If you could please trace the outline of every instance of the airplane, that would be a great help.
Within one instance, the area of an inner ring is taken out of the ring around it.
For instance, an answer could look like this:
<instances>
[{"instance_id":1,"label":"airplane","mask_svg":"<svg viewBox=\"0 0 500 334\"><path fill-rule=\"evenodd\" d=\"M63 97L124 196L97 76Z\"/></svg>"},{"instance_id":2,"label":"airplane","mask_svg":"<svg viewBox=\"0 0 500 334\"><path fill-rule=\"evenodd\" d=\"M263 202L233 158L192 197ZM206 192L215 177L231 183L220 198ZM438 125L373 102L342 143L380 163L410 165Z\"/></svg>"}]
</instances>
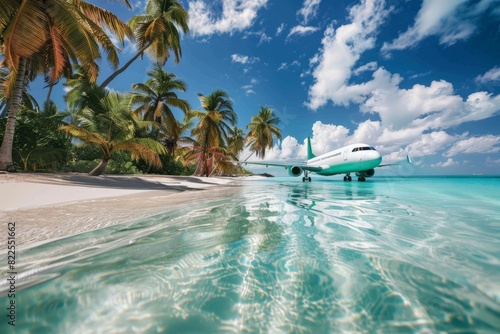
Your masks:
<instances>
[{"instance_id":1,"label":"airplane","mask_svg":"<svg viewBox=\"0 0 500 334\"><path fill-rule=\"evenodd\" d=\"M288 170L288 175L297 177L303 174L302 182L311 181L310 173L315 173L319 175L328 176L340 174L345 174L344 181L348 182L352 181L351 173L353 173L358 177L358 181L365 182L367 177L371 177L376 173L374 168L401 164L399 163L381 165L382 157L376 149L366 144L361 143L351 144L318 156L313 155L309 136L307 139L307 161L303 164L289 165L285 164L262 162L244 162L244 164L265 165L263 166L284 167ZM407 155L406 162L412 164L411 159Z\"/></svg>"}]
</instances>

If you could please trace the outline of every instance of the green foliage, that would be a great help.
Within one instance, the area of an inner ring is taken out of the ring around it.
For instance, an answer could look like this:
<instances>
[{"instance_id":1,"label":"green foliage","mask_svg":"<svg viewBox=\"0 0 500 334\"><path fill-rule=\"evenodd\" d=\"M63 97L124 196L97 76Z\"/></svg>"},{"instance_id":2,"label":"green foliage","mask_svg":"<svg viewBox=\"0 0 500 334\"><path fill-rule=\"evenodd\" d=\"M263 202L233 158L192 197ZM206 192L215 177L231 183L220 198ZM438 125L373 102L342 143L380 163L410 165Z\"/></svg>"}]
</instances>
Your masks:
<instances>
[{"instance_id":1,"label":"green foliage","mask_svg":"<svg viewBox=\"0 0 500 334\"><path fill-rule=\"evenodd\" d=\"M72 152L72 161L65 167L64 171L69 172L88 173L96 167L101 162L101 153L98 147L90 145L84 145L82 146L74 146ZM142 174L142 171L136 167L135 163L129 153L121 151L113 153L106 169L106 174Z\"/></svg>"},{"instance_id":2,"label":"green foliage","mask_svg":"<svg viewBox=\"0 0 500 334\"><path fill-rule=\"evenodd\" d=\"M166 152L165 148L158 142L150 138L137 138L138 130L154 127L154 122L140 121L130 112L130 95L113 92L108 92L94 84L86 84L85 77L81 80L76 80L75 84L79 82L84 83L81 87L85 87L89 90L79 96L80 101L76 97L72 103L83 108L76 113L74 122L58 128L71 136L89 144L100 147L102 164L99 165L88 174L97 176L104 172L110 159L113 159L113 154L119 152L129 152L131 157L135 160L142 159L152 166L160 168L162 164L158 155Z\"/></svg>"},{"instance_id":3,"label":"green foliage","mask_svg":"<svg viewBox=\"0 0 500 334\"><path fill-rule=\"evenodd\" d=\"M86 144L80 145L73 145L71 151L71 155L72 161L80 161L91 160L89 161L96 160L100 160L102 156L102 153L99 147L100 146L84 143Z\"/></svg>"},{"instance_id":4,"label":"green foliage","mask_svg":"<svg viewBox=\"0 0 500 334\"><path fill-rule=\"evenodd\" d=\"M168 175L192 175L196 169L196 165L189 165L185 167L181 162L175 160L172 156L168 155L161 155L160 158L162 162L162 167L160 168L150 167L142 160L136 163L137 166L142 172L147 173L159 174Z\"/></svg>"},{"instance_id":5,"label":"green foliage","mask_svg":"<svg viewBox=\"0 0 500 334\"><path fill-rule=\"evenodd\" d=\"M135 162L132 157L130 153L122 151L117 152L113 153L110 161L107 167L106 172L110 174L142 174L142 171L136 167Z\"/></svg>"},{"instance_id":6,"label":"green foliage","mask_svg":"<svg viewBox=\"0 0 500 334\"><path fill-rule=\"evenodd\" d=\"M162 168L149 167L143 160L136 161L126 152L121 151L113 153L106 169L106 174L139 174L146 173L170 175L193 175L196 166L190 166L184 167L182 163L174 160L170 155L159 155L162 163ZM94 145L85 144L81 145L74 145L71 151L71 156L72 162L67 165L64 171L71 172L88 173L96 167L101 160L102 154L98 146Z\"/></svg>"},{"instance_id":7,"label":"green foliage","mask_svg":"<svg viewBox=\"0 0 500 334\"><path fill-rule=\"evenodd\" d=\"M63 133L57 130L66 114L60 113L52 114L21 109L17 119L13 148L13 155L14 163L23 170L57 170L63 167L69 159L69 149L71 146L70 139ZM6 119L0 119L0 139L2 141L5 129Z\"/></svg>"}]
</instances>

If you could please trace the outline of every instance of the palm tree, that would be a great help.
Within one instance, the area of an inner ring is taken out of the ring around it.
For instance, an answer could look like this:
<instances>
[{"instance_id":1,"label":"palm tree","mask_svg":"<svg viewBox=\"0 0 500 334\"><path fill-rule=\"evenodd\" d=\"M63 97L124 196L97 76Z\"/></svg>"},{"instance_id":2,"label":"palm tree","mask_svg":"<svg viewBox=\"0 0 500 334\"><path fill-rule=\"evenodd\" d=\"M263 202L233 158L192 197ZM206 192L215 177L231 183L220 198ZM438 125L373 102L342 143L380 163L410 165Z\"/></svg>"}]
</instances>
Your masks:
<instances>
[{"instance_id":1,"label":"palm tree","mask_svg":"<svg viewBox=\"0 0 500 334\"><path fill-rule=\"evenodd\" d=\"M98 90L93 87L95 87L95 83L91 81L84 71L82 67L77 64L73 64L73 72L67 80L65 84L67 93L64 97L67 104L69 110L73 111L77 111L85 108L90 100L86 98L88 92L92 92L96 94ZM105 90L99 90L100 93L101 91L104 95Z\"/></svg>"},{"instance_id":2,"label":"palm tree","mask_svg":"<svg viewBox=\"0 0 500 334\"><path fill-rule=\"evenodd\" d=\"M27 75L31 70L37 75L41 73L49 73L50 82L54 82L61 76L68 75L71 71L71 63L77 62L83 64L85 71L89 77L96 80L99 68L96 60L101 57L101 49L107 54L107 58L114 66L118 65L117 49L105 32L105 28L114 33L123 42L125 35L132 36L130 28L110 12L84 1L50 0L0 0L0 41L3 53L2 66L11 70L4 85L4 93L9 101L8 117L5 133L0 151L0 170L13 170L12 157L12 146L15 129L15 123L23 90L27 80ZM121 0L126 4L130 7L128 0Z\"/></svg>"},{"instance_id":3,"label":"palm tree","mask_svg":"<svg viewBox=\"0 0 500 334\"><path fill-rule=\"evenodd\" d=\"M183 122L177 121L175 127L162 123L159 128L158 141L163 144L166 149L168 154L174 157L177 155L176 153L180 144L194 145L195 140L182 134L188 131L192 127L193 123L191 120L187 119Z\"/></svg>"},{"instance_id":4,"label":"palm tree","mask_svg":"<svg viewBox=\"0 0 500 334\"><path fill-rule=\"evenodd\" d=\"M136 138L135 133L138 128L143 127L151 126L151 122L138 121L131 112L130 107L130 96L114 92L106 92L94 85L93 89L83 98L87 100L86 107L80 111L77 117L77 125L70 124L62 126L59 129L74 137L81 139L85 142L99 146L102 152L102 159L99 165L90 172L88 175L97 176L103 173L114 152L121 151L126 151L131 153L132 157L136 160L142 159L151 166L157 167L161 167L161 162L158 154L164 154L166 149L158 142L149 138Z\"/></svg>"},{"instance_id":5,"label":"palm tree","mask_svg":"<svg viewBox=\"0 0 500 334\"><path fill-rule=\"evenodd\" d=\"M150 121L154 121L165 126L168 132L175 137L179 137L181 133L178 133L177 121L170 107L175 107L179 109L186 115L191 108L187 101L179 98L175 92L176 90L186 92L186 85L184 81L177 79L173 73L169 73L165 71L160 64L157 64L148 74L151 78L145 84L141 83L133 84L132 88L135 92L132 96L132 103L140 105L133 111L137 115L142 115L144 120ZM158 139L158 132L155 137Z\"/></svg>"},{"instance_id":6,"label":"palm tree","mask_svg":"<svg viewBox=\"0 0 500 334\"><path fill-rule=\"evenodd\" d=\"M170 56L170 51L174 52L174 60L177 64L182 54L180 43L179 28L184 34L189 31L188 23L189 19L188 13L177 0L149 0L145 14L135 16L129 21L129 25L134 31L136 38L138 52L125 64L106 79L103 82L100 87L104 88L117 76L124 71L138 58L145 52L155 60L163 65Z\"/></svg>"},{"instance_id":7,"label":"palm tree","mask_svg":"<svg viewBox=\"0 0 500 334\"><path fill-rule=\"evenodd\" d=\"M251 123L247 125L247 129L250 129L249 133L246 135L245 139L250 147L252 154L256 153L257 157L264 157L267 148L273 148L273 138L280 140L281 138L281 130L276 126L280 122L279 118L274 116L272 110L266 107L262 107L257 116L252 116ZM245 161L251 156L250 155Z\"/></svg>"},{"instance_id":8,"label":"palm tree","mask_svg":"<svg viewBox=\"0 0 500 334\"><path fill-rule=\"evenodd\" d=\"M243 150L244 146L244 136L243 129L240 128L235 126L235 127L229 130L228 146L228 150L235 156L238 156L241 151Z\"/></svg>"},{"instance_id":9,"label":"palm tree","mask_svg":"<svg viewBox=\"0 0 500 334\"><path fill-rule=\"evenodd\" d=\"M226 92L220 90L216 90L207 96L199 94L201 105L204 111L192 111L193 117L198 118L199 122L192 132L199 144L200 149L198 163L195 175L202 175L209 176L209 168L208 164L209 156L209 149L221 147L226 148L228 137L227 132L236 124L237 116L233 109L232 102Z\"/></svg>"},{"instance_id":10,"label":"palm tree","mask_svg":"<svg viewBox=\"0 0 500 334\"><path fill-rule=\"evenodd\" d=\"M199 164L200 159L204 159L204 173L199 175L211 176L214 172L216 175L227 174L234 167L232 160L236 157L224 147L211 147L205 150L199 143L195 142L191 149L185 153L183 160L186 165L197 163Z\"/></svg>"}]
</instances>

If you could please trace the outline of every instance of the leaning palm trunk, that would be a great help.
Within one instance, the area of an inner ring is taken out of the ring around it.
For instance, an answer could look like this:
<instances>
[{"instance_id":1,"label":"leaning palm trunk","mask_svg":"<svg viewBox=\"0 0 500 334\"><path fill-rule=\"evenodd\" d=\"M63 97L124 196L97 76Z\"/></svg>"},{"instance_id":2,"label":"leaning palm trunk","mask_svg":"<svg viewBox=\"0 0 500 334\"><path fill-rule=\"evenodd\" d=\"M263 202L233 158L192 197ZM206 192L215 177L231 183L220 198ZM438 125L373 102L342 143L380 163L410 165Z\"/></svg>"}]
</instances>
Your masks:
<instances>
[{"instance_id":1,"label":"leaning palm trunk","mask_svg":"<svg viewBox=\"0 0 500 334\"><path fill-rule=\"evenodd\" d=\"M4 136L0 150L0 170L11 171L15 170L12 157L13 143L14 138L16 121L20 102L21 100L25 82L25 76L27 61L25 57L20 58L14 88L12 92L6 125Z\"/></svg>"},{"instance_id":2,"label":"leaning palm trunk","mask_svg":"<svg viewBox=\"0 0 500 334\"><path fill-rule=\"evenodd\" d=\"M237 163L235 167L229 174L230 177L239 167L240 167L256 152L254 151L242 162Z\"/></svg>"},{"instance_id":3,"label":"leaning palm trunk","mask_svg":"<svg viewBox=\"0 0 500 334\"><path fill-rule=\"evenodd\" d=\"M207 176L210 177L214 174L214 172L218 171L217 172L215 176L220 176L221 172L217 170L219 166L219 162L217 162L214 167L213 163L212 166L212 170L211 170L209 175Z\"/></svg>"},{"instance_id":4,"label":"leaning palm trunk","mask_svg":"<svg viewBox=\"0 0 500 334\"><path fill-rule=\"evenodd\" d=\"M206 164L206 158L204 153L201 153L198 162L197 167L194 173L194 175L199 176L203 176L206 172L207 167Z\"/></svg>"},{"instance_id":5,"label":"leaning palm trunk","mask_svg":"<svg viewBox=\"0 0 500 334\"><path fill-rule=\"evenodd\" d=\"M94 168L89 174L91 176L100 176L105 170L107 166L109 159L103 159L99 164L99 165Z\"/></svg>"},{"instance_id":6,"label":"leaning palm trunk","mask_svg":"<svg viewBox=\"0 0 500 334\"><path fill-rule=\"evenodd\" d=\"M126 63L120 68L118 69L114 72L106 79L103 82L99 87L99 88L103 89L107 86L108 86L111 81L115 79L118 75L125 71L135 60L141 56L144 52L151 44L151 43L146 44L141 50L138 51L136 55L135 55Z\"/></svg>"},{"instance_id":7,"label":"leaning palm trunk","mask_svg":"<svg viewBox=\"0 0 500 334\"><path fill-rule=\"evenodd\" d=\"M207 163L207 158L208 148L206 144L205 144L208 140L208 132L207 132L204 137L205 137L204 142L201 146L202 149L199 158L197 167L193 175L202 176L206 173L208 177L208 171L207 173L208 168Z\"/></svg>"}]
</instances>

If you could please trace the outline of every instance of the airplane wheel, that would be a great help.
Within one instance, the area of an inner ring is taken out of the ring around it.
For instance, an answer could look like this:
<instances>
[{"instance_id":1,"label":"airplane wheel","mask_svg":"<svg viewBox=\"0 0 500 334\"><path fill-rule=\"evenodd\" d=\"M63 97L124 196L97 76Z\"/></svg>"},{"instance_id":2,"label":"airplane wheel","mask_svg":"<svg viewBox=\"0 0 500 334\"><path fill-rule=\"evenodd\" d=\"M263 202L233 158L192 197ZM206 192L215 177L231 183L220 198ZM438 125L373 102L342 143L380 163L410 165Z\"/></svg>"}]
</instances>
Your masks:
<instances>
[{"instance_id":1,"label":"airplane wheel","mask_svg":"<svg viewBox=\"0 0 500 334\"><path fill-rule=\"evenodd\" d=\"M348 182L352 181L352 177L351 176L347 176L347 181L350 181Z\"/></svg>"},{"instance_id":2,"label":"airplane wheel","mask_svg":"<svg viewBox=\"0 0 500 334\"><path fill-rule=\"evenodd\" d=\"M358 180L359 182L363 182L367 180L363 177L359 177Z\"/></svg>"},{"instance_id":3,"label":"airplane wheel","mask_svg":"<svg viewBox=\"0 0 500 334\"><path fill-rule=\"evenodd\" d=\"M302 181L305 182L305 177L304 178L303 176Z\"/></svg>"},{"instance_id":4,"label":"airplane wheel","mask_svg":"<svg viewBox=\"0 0 500 334\"><path fill-rule=\"evenodd\" d=\"M308 181L311 182L312 181L311 177L308 177Z\"/></svg>"},{"instance_id":5,"label":"airplane wheel","mask_svg":"<svg viewBox=\"0 0 500 334\"><path fill-rule=\"evenodd\" d=\"M345 177L343 179L345 183L347 180L347 176L343 176Z\"/></svg>"}]
</instances>

